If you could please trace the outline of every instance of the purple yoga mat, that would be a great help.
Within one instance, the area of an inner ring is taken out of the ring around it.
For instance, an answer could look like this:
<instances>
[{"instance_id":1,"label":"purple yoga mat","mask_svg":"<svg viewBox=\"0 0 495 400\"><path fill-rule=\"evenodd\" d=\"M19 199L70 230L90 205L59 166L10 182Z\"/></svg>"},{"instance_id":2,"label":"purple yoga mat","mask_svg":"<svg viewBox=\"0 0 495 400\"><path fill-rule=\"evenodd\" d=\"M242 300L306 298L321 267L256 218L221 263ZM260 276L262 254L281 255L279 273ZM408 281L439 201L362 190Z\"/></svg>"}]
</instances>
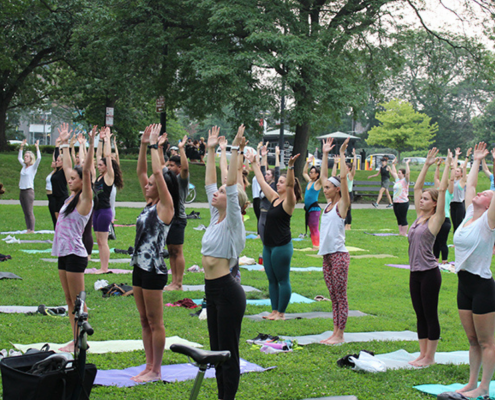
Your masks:
<instances>
[{"instance_id":1,"label":"purple yoga mat","mask_svg":"<svg viewBox=\"0 0 495 400\"><path fill-rule=\"evenodd\" d=\"M122 370L98 370L94 383L94 385L125 387L129 387L140 384L129 379L145 369L145 364L137 367L132 367ZM199 368L189 364L173 364L167 365L161 367L162 380L169 383L195 379ZM241 359L240 364L241 374L249 372L262 372L277 367L264 368ZM205 378L215 378L215 372L213 367L205 372Z\"/></svg>"},{"instance_id":2,"label":"purple yoga mat","mask_svg":"<svg viewBox=\"0 0 495 400\"><path fill-rule=\"evenodd\" d=\"M363 232L366 234L376 236L398 236L398 234L394 233L375 233Z\"/></svg>"},{"instance_id":3,"label":"purple yoga mat","mask_svg":"<svg viewBox=\"0 0 495 400\"><path fill-rule=\"evenodd\" d=\"M405 269L410 269L410 266L409 265L397 264L384 264L387 266L396 268Z\"/></svg>"},{"instance_id":4,"label":"purple yoga mat","mask_svg":"<svg viewBox=\"0 0 495 400\"><path fill-rule=\"evenodd\" d=\"M120 274L130 274L134 271L131 270L119 269L111 269L107 270L110 271L107 273ZM85 270L85 274L96 274L99 270L95 268L88 268ZM104 275L103 273L102 275Z\"/></svg>"}]
</instances>

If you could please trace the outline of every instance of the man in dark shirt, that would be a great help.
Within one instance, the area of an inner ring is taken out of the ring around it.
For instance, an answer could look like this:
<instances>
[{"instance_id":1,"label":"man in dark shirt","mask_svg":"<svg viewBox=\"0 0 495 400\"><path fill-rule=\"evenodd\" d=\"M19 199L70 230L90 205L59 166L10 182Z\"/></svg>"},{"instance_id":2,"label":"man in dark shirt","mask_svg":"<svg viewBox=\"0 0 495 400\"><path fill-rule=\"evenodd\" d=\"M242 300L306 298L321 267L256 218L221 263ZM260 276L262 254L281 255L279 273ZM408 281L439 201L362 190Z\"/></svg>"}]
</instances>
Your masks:
<instances>
[{"instance_id":1,"label":"man in dark shirt","mask_svg":"<svg viewBox=\"0 0 495 400\"><path fill-rule=\"evenodd\" d=\"M383 194L385 191L389 204L388 203L387 208L393 207L392 199L389 192L390 178L390 173L391 169L388 165L388 157L385 156L381 158L381 166L378 172L374 175L368 176L368 179L375 177L379 175L381 176L381 187L379 192L378 197L376 202L372 202L372 205L377 208L381 200Z\"/></svg>"}]
</instances>

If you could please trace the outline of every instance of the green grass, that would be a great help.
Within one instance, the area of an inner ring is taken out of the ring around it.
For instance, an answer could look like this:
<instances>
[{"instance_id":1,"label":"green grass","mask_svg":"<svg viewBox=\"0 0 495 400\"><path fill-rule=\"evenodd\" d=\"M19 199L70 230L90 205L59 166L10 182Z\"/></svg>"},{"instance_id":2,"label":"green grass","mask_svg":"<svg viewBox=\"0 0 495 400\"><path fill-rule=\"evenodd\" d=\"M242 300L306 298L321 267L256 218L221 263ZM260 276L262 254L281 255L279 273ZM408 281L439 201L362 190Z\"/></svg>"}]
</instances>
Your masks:
<instances>
[{"instance_id":1,"label":"green grass","mask_svg":"<svg viewBox=\"0 0 495 400\"><path fill-rule=\"evenodd\" d=\"M331 320L323 319L254 322L246 319L242 325L240 352L242 358L265 367L276 366L272 371L242 375L237 399L299 399L337 395L356 395L360 399L425 399L429 397L413 389L414 385L429 383L448 384L467 381L470 367L437 365L421 370L399 370L376 374L359 373L337 367L336 362L341 357L365 349L380 353L404 349L410 352L418 351L417 342L385 342L351 343L333 347L314 344L292 353L267 355L251 348L245 341L261 332L279 335L295 335L316 334L333 328ZM367 313L367 317L349 318L346 332L416 330L416 320L408 290L409 271L387 267L386 263L408 263L407 239L400 237L375 237L362 232L383 229L397 230L393 210L353 210L353 230L347 233L347 244L368 250L367 254L389 254L398 257L387 259L351 259L348 288L349 308ZM0 240L0 253L12 255L12 260L1 263L1 270L19 274L24 280L0 280L0 305L59 305L64 303L64 296L58 277L56 264L40 261L45 255L27 255L18 249L46 249L46 244L6 244ZM92 340L140 339L141 333L138 314L133 298L104 298L92 288L99 275L86 275L85 279L91 325L96 329ZM69 319L18 314L0 314L0 348L12 348L11 343L62 342L70 340ZM442 273L443 282L440 297L439 313L442 331L438 351L468 350L468 343L456 313L456 274ZM94 387L91 399L187 399L193 381L170 384L153 383L132 388ZM164 307L164 318L167 336L175 335L200 343L209 348L206 322L189 316L190 310ZM320 295L329 296L321 272L291 272L291 280L293 291L310 298ZM88 361L96 364L99 369L125 368L145 363L144 351L115 354L88 355ZM203 232L192 230L195 226L208 221L208 210L201 210L202 220L190 220L187 227L185 248L186 268L194 264L201 265L200 243ZM24 229L24 221L20 206L4 206L0 207L0 231ZM242 283L262 289L262 297L268 297L267 280L264 272L242 270ZM134 228L116 228L117 240L111 243L111 247L126 248L134 243ZM331 311L331 302L289 305L288 312ZM307 256L304 252L294 252L292 266L321 266L322 259ZM51 229L51 221L46 207L35 207L36 229ZM140 210L117 208L118 224L133 224ZM207 378L201 390L200 398L216 400L216 382ZM260 240L247 240L243 255L257 258L262 249ZM164 302L172 302L185 297L201 298L202 292L164 293ZM293 237L304 231L303 210L296 210L292 223ZM166 351L163 364L185 363L185 357ZM187 284L203 283L203 274L187 272L183 280ZM131 282L131 275L107 276L110 283ZM251 208L245 229L254 232L256 219ZM269 311L269 307L247 306L247 314ZM296 248L311 247L310 239L293 243ZM23 235L24 239L40 238L49 239L52 235ZM415 213L409 212L409 222L413 221ZM257 297L248 293L249 298Z\"/></svg>"}]
</instances>

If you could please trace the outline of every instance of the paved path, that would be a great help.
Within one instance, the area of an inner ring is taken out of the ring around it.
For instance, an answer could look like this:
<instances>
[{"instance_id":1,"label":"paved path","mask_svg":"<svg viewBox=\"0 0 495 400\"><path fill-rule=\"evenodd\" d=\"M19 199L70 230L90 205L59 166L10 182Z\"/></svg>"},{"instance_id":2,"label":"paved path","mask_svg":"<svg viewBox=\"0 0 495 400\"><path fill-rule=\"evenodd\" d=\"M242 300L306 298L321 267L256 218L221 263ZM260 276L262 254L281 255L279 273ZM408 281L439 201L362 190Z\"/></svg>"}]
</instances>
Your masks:
<instances>
[{"instance_id":1,"label":"paved path","mask_svg":"<svg viewBox=\"0 0 495 400\"><path fill-rule=\"evenodd\" d=\"M137 208L141 209L145 207L145 202L120 202L116 201L116 207L133 208ZM352 209L373 209L372 203L352 203ZM198 203L194 203L186 204L186 208L191 209L197 209L208 208L208 203ZM0 200L0 205L4 204L7 205L20 205L19 200ZM34 206L48 206L48 200L34 200ZM305 208L303 203L296 204L296 208L301 209ZM379 209L386 209L385 203L382 203L379 207ZM415 210L414 204L410 204L409 210ZM319 204L323 208L326 204Z\"/></svg>"}]
</instances>

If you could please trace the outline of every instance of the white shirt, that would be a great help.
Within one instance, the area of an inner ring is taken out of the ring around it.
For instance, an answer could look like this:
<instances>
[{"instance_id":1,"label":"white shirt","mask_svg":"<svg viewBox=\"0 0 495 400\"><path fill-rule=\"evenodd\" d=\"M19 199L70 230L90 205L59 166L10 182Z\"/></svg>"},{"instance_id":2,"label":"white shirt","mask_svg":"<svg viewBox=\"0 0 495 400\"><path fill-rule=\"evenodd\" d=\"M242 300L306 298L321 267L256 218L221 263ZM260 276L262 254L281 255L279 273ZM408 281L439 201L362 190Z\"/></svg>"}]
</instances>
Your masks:
<instances>
[{"instance_id":1,"label":"white shirt","mask_svg":"<svg viewBox=\"0 0 495 400\"><path fill-rule=\"evenodd\" d=\"M37 153L37 158L33 165L26 167L23 158L23 152L21 148L18 155L18 159L22 167L20 174L20 178L19 187L21 189L34 189L34 179L39 165L41 160L41 154L38 148Z\"/></svg>"},{"instance_id":2,"label":"white shirt","mask_svg":"<svg viewBox=\"0 0 495 400\"><path fill-rule=\"evenodd\" d=\"M260 195L261 189L256 177L254 177L252 181L252 195L253 199L258 198L260 198Z\"/></svg>"},{"instance_id":3,"label":"white shirt","mask_svg":"<svg viewBox=\"0 0 495 400\"><path fill-rule=\"evenodd\" d=\"M495 229L490 228L488 222L488 213L484 212L482 216L465 228L465 224L472 219L474 212L472 203L467 209L465 218L454 234L455 256L455 261L456 273L462 270L478 275L482 278L487 279L493 277L490 268L492 258L492 253L495 240Z\"/></svg>"},{"instance_id":4,"label":"white shirt","mask_svg":"<svg viewBox=\"0 0 495 400\"><path fill-rule=\"evenodd\" d=\"M235 265L240 254L244 250L246 239L246 234L238 199L237 185L226 186L227 204L226 216L222 221L218 223L219 213L217 209L211 205L213 194L218 190L216 184L206 185L206 190L211 216L210 224L207 229L202 239L202 248L201 253L206 256L210 256L218 258L224 258L229 260L230 267Z\"/></svg>"},{"instance_id":5,"label":"white shirt","mask_svg":"<svg viewBox=\"0 0 495 400\"><path fill-rule=\"evenodd\" d=\"M337 212L338 205L334 206L331 211L327 212L328 203L321 215L320 236L320 244L318 254L323 255L339 252L348 252L345 246L345 218L342 218Z\"/></svg>"}]
</instances>

